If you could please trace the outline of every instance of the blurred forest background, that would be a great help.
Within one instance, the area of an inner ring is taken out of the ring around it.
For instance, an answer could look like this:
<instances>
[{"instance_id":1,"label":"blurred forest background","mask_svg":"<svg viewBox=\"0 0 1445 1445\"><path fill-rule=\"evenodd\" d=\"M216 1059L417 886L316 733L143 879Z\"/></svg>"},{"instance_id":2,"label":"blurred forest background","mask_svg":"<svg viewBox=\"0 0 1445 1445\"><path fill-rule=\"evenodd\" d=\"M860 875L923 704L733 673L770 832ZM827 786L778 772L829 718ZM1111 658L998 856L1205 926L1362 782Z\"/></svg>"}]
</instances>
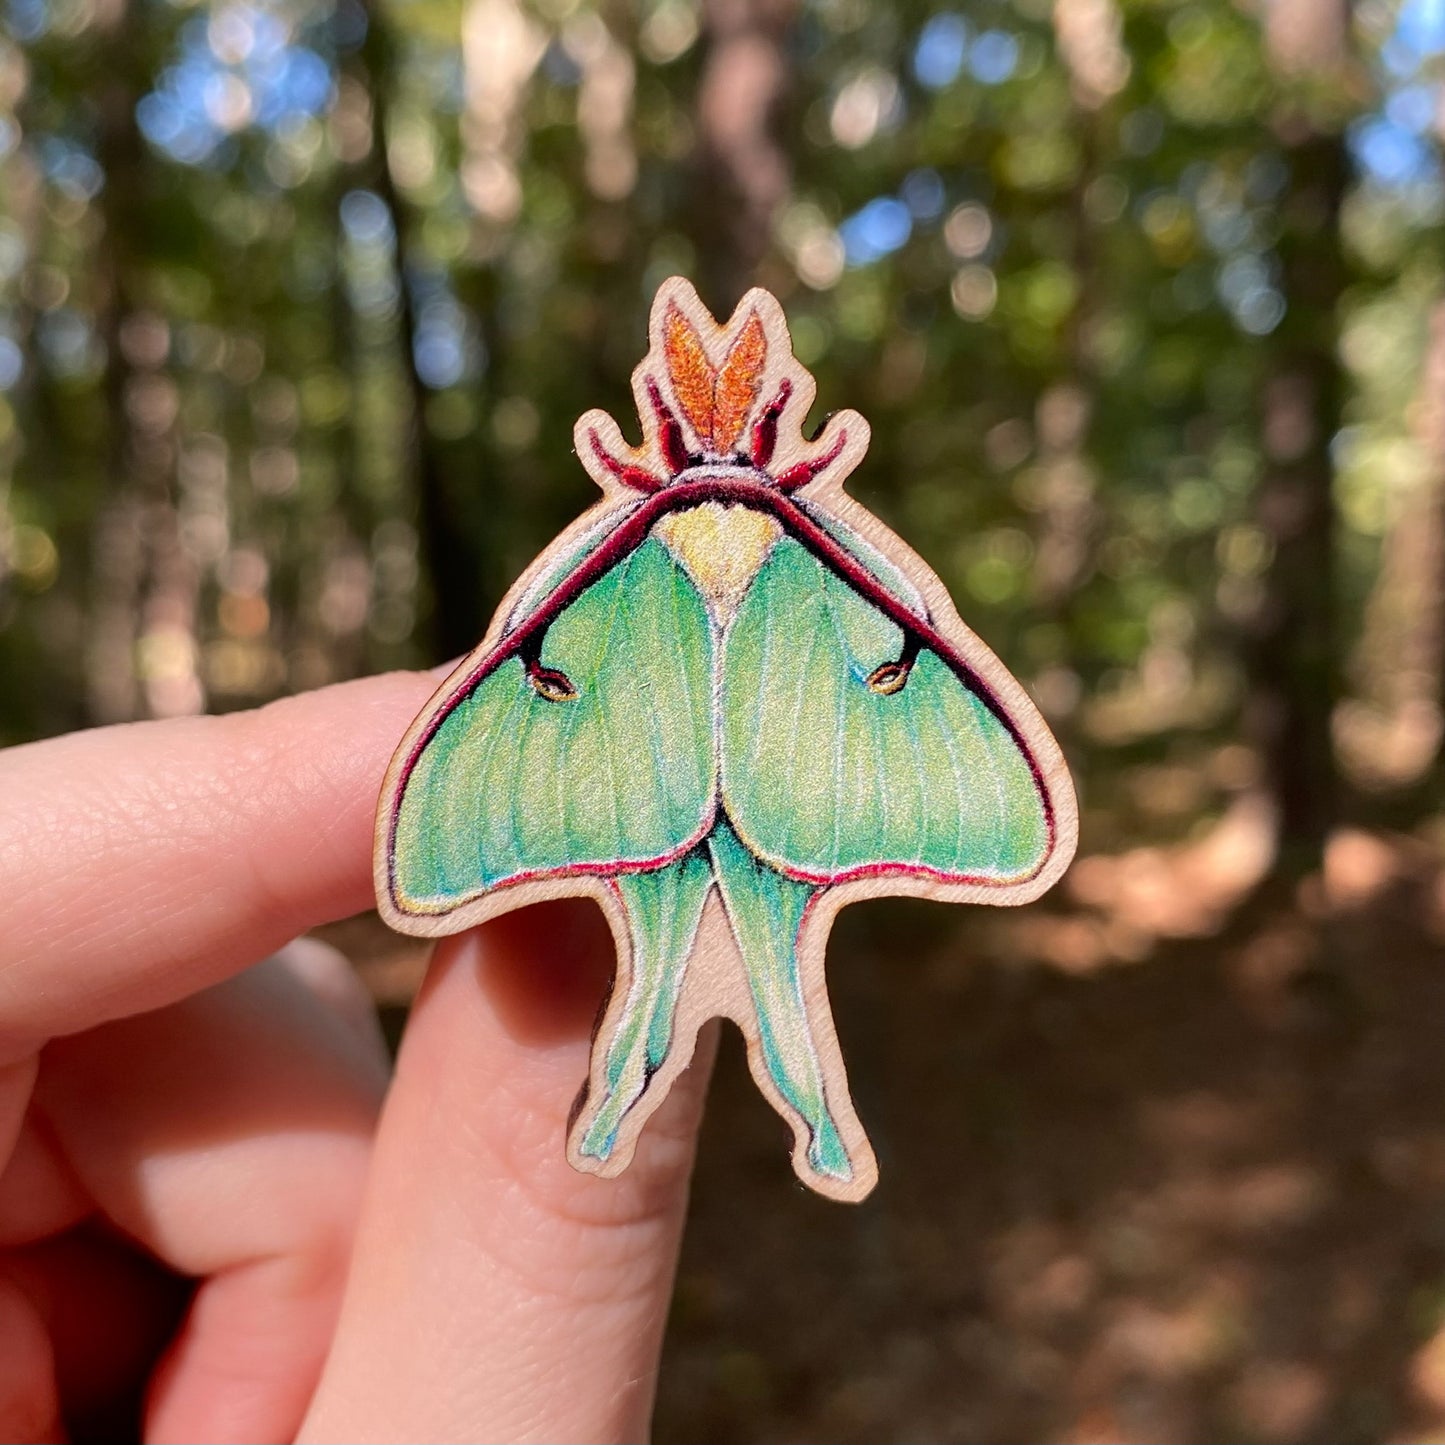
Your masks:
<instances>
[{"instance_id":1,"label":"blurred forest background","mask_svg":"<svg viewBox=\"0 0 1445 1445\"><path fill-rule=\"evenodd\" d=\"M626 417L651 291L669 273L690 275L719 316L755 281L780 295L824 407L858 406L875 436L852 490L931 560L971 621L1032 690L1071 756L1085 809L1081 859L1054 898L1017 914L888 902L848 911L830 949L839 1025L884 1182L857 1211L803 1196L788 1177L783 1136L729 1049L715 1090L664 1370L658 1432L665 1440L1389 1440L1445 1438L1445 239L1445 0L972 0L962 9L838 0L4 0L0 8L0 742L118 720L238 707L370 670L440 661L472 646L505 586L594 492L569 449L572 419L594 404ZM394 1010L416 984L417 955L362 920L334 931Z\"/></svg>"}]
</instances>

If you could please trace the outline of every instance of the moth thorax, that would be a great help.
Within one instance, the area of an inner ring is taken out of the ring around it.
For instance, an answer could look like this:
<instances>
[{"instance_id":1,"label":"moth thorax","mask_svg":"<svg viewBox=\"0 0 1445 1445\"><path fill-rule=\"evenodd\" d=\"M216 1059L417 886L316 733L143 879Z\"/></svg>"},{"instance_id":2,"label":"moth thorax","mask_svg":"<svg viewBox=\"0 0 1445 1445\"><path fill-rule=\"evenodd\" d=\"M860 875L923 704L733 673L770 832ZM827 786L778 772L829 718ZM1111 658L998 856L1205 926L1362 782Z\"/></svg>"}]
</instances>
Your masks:
<instances>
[{"instance_id":1,"label":"moth thorax","mask_svg":"<svg viewBox=\"0 0 1445 1445\"><path fill-rule=\"evenodd\" d=\"M708 500L695 508L668 514L653 529L699 589L720 627L731 621L747 591L783 530L772 516L743 505L726 505Z\"/></svg>"}]
</instances>

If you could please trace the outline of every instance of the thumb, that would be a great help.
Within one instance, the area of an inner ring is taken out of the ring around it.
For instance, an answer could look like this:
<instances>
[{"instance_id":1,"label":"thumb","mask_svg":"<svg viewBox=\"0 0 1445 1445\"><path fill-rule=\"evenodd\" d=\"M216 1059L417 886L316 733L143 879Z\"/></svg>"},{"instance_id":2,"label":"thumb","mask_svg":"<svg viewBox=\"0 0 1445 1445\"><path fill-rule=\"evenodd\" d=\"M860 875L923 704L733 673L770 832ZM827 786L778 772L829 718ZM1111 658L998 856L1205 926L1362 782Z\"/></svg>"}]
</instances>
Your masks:
<instances>
[{"instance_id":1,"label":"thumb","mask_svg":"<svg viewBox=\"0 0 1445 1445\"><path fill-rule=\"evenodd\" d=\"M380 1127L354 1262L333 1348L301 1438L338 1441L633 1440L646 1436L711 1051L700 1042L697 1061L646 1127L629 1170L608 1181L576 1173L565 1160L568 1111L586 1075L590 1032L610 974L610 936L595 906L574 901L521 910L441 945L409 1026Z\"/></svg>"}]
</instances>

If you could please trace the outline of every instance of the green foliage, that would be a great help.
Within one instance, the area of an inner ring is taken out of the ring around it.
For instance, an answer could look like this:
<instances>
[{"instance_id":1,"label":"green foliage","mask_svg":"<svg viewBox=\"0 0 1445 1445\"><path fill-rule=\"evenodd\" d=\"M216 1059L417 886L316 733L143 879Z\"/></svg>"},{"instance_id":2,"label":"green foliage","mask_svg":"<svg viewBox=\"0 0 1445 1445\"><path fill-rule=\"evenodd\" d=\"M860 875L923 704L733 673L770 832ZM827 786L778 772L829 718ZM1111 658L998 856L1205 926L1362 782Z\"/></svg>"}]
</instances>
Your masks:
<instances>
[{"instance_id":1,"label":"green foliage","mask_svg":"<svg viewBox=\"0 0 1445 1445\"><path fill-rule=\"evenodd\" d=\"M1335 665L1363 704L1393 707L1404 685L1379 663L1359 664L1368 617L1407 617L1380 562L1394 529L1439 479L1414 406L1440 277L1441 184L1432 140L1398 108L1439 84L1439 49L1403 51L1398 10L1362 9L1354 52L1336 72L1291 73L1269 52L1254 16L1225 0L1108 5L1069 43L1069 5L983 0L956 15L871 0L815 0L768 30L782 80L769 114L738 118L735 168L756 206L717 181L729 162L706 91L718 43L693 0L657 0L632 10L571 0L408 0L407 4L138 0L9 0L9 37L0 41L0 605L0 735L6 742L120 717L238 706L363 670L431 661L469 645L514 574L592 495L569 447L572 418L594 404L626 414L651 291L667 273L689 272L721 311L752 278L780 294L819 386L819 411L856 404L875 430L855 491L925 552L984 637L1021 671L1083 767L1094 843L1187 831L1199 809L1136 813L1128 802L1140 761L1206 764L1240 732L1251 682L1244 658L1281 577L1260 491L1280 460L1267 428L1269 382L1307 350L1338 380ZM1311 168L1348 133L1359 163L1337 219L1310 207ZM1340 264L1320 293L1300 256L1323 237Z\"/></svg>"}]
</instances>

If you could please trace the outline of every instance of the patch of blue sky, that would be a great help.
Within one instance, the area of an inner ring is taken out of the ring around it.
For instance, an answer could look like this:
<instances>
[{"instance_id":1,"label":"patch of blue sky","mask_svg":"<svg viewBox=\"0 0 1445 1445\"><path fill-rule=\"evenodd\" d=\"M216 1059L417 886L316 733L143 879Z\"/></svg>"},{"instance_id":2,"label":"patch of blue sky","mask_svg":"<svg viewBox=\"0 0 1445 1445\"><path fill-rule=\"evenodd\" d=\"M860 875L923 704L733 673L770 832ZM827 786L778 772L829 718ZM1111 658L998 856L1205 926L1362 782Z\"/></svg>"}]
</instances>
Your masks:
<instances>
[{"instance_id":1,"label":"patch of blue sky","mask_svg":"<svg viewBox=\"0 0 1445 1445\"><path fill-rule=\"evenodd\" d=\"M313 49L291 42L289 27L277 16L257 6L237 5L209 18L196 17L181 29L178 59L163 71L155 88L137 106L137 121L150 143L186 164L202 164L214 156L229 133L254 125L275 134L303 117L321 114L332 102L335 81L331 65ZM221 103L238 85L244 88L244 108L227 115Z\"/></svg>"},{"instance_id":2,"label":"patch of blue sky","mask_svg":"<svg viewBox=\"0 0 1445 1445\"><path fill-rule=\"evenodd\" d=\"M1399 10L1393 30L1378 52L1386 93L1380 112L1355 122L1348 131L1350 152L1362 176L1379 185L1422 194L1440 190L1440 161L1432 136L1441 101L1440 80L1422 75L1425 66L1445 51L1445 0L1406 0Z\"/></svg>"},{"instance_id":3,"label":"patch of blue sky","mask_svg":"<svg viewBox=\"0 0 1445 1445\"><path fill-rule=\"evenodd\" d=\"M4 14L5 26L13 39L23 44L39 40L49 29L52 16L51 7L46 0L8 0Z\"/></svg>"},{"instance_id":4,"label":"patch of blue sky","mask_svg":"<svg viewBox=\"0 0 1445 1445\"><path fill-rule=\"evenodd\" d=\"M936 170L929 168L921 168L910 172L904 179L900 187L900 195L913 221L926 222L938 219L942 214L946 204L946 194L942 179Z\"/></svg>"},{"instance_id":5,"label":"patch of blue sky","mask_svg":"<svg viewBox=\"0 0 1445 1445\"><path fill-rule=\"evenodd\" d=\"M416 324L413 340L413 356L418 376L429 389L442 390L475 377L487 368L487 352L473 319L450 291L443 276L433 271L421 270L410 272L409 282L416 305Z\"/></svg>"},{"instance_id":6,"label":"patch of blue sky","mask_svg":"<svg viewBox=\"0 0 1445 1445\"><path fill-rule=\"evenodd\" d=\"M1403 126L1385 114L1366 118L1351 126L1348 134L1351 152L1358 167L1369 178L1385 186L1401 187L1429 179L1438 172L1438 162L1433 146L1414 131Z\"/></svg>"},{"instance_id":7,"label":"patch of blue sky","mask_svg":"<svg viewBox=\"0 0 1445 1445\"><path fill-rule=\"evenodd\" d=\"M1384 114L1391 123L1417 135L1424 135L1433 129L1439 100L1437 87L1431 85L1416 83L1402 86L1391 93L1384 106Z\"/></svg>"},{"instance_id":8,"label":"patch of blue sky","mask_svg":"<svg viewBox=\"0 0 1445 1445\"><path fill-rule=\"evenodd\" d=\"M24 371L24 355L19 345L11 336L0 334L0 391L7 391L14 387L21 378Z\"/></svg>"},{"instance_id":9,"label":"patch of blue sky","mask_svg":"<svg viewBox=\"0 0 1445 1445\"><path fill-rule=\"evenodd\" d=\"M942 89L951 84L962 71L968 47L969 29L964 19L955 12L942 12L931 17L921 31L915 46L912 61L914 74L919 83L931 89Z\"/></svg>"},{"instance_id":10,"label":"patch of blue sky","mask_svg":"<svg viewBox=\"0 0 1445 1445\"><path fill-rule=\"evenodd\" d=\"M293 117L318 115L330 105L333 90L333 79L330 66L317 52L302 46L289 46L261 64L248 67L247 76L256 98L256 123L269 130L277 129Z\"/></svg>"},{"instance_id":11,"label":"patch of blue sky","mask_svg":"<svg viewBox=\"0 0 1445 1445\"><path fill-rule=\"evenodd\" d=\"M942 89L952 84L966 68L973 78L986 85L1002 84L1016 72L1019 58L1018 40L1011 34L999 29L984 30L970 41L970 29L963 17L951 10L933 15L923 27L914 46L911 62L914 75L920 84L930 89Z\"/></svg>"},{"instance_id":12,"label":"patch of blue sky","mask_svg":"<svg viewBox=\"0 0 1445 1445\"><path fill-rule=\"evenodd\" d=\"M389 211L382 199L373 190L355 189L345 194L340 204L340 218L347 238L358 245L391 247L394 242L394 229Z\"/></svg>"},{"instance_id":13,"label":"patch of blue sky","mask_svg":"<svg viewBox=\"0 0 1445 1445\"><path fill-rule=\"evenodd\" d=\"M1019 49L1017 38L1007 32L995 29L983 31L969 48L967 64L973 76L983 84L994 85L1003 83L1013 75L1018 65Z\"/></svg>"},{"instance_id":14,"label":"patch of blue sky","mask_svg":"<svg viewBox=\"0 0 1445 1445\"><path fill-rule=\"evenodd\" d=\"M1445 51L1445 0L1408 0L1400 12L1396 23L1395 36L1405 48L1422 58Z\"/></svg>"},{"instance_id":15,"label":"patch of blue sky","mask_svg":"<svg viewBox=\"0 0 1445 1445\"><path fill-rule=\"evenodd\" d=\"M80 200L89 200L99 193L104 183L104 172L100 165L83 147L71 140L51 135L40 140L37 149L42 168L48 180L60 190Z\"/></svg>"},{"instance_id":16,"label":"patch of blue sky","mask_svg":"<svg viewBox=\"0 0 1445 1445\"><path fill-rule=\"evenodd\" d=\"M907 242L912 232L913 220L907 205L894 196L876 197L840 224L839 232L848 266L862 266L878 261L898 250Z\"/></svg>"}]
</instances>

